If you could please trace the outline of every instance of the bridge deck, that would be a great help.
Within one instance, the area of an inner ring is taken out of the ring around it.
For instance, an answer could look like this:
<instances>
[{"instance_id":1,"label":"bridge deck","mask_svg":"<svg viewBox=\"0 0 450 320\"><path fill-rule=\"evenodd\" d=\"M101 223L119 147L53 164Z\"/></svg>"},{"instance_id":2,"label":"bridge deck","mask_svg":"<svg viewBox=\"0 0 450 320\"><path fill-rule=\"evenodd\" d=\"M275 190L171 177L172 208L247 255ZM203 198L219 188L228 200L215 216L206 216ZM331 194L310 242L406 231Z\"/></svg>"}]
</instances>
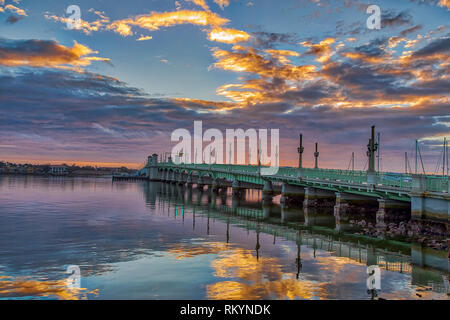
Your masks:
<instances>
[{"instance_id":1,"label":"bridge deck","mask_svg":"<svg viewBox=\"0 0 450 320\"><path fill-rule=\"evenodd\" d=\"M314 187L339 192L346 192L360 194L380 198L387 198L404 201L409 201L409 196L413 189L413 175L396 173L386 173L378 172L373 174L376 182L375 184L368 183L369 175L366 171L354 171L331 169L311 169L305 168L300 170L296 168L288 167L280 167L276 175L266 176L261 175L261 167L257 166L214 164L178 164L166 162L157 164L159 170L171 170L176 172L190 174L194 173L201 176L208 175L214 179L225 179L229 181L237 180L258 185L264 185L265 181L280 182L285 182L306 187ZM421 177L425 180L424 192L448 194L449 186L449 178L439 176L423 175Z\"/></svg>"}]
</instances>

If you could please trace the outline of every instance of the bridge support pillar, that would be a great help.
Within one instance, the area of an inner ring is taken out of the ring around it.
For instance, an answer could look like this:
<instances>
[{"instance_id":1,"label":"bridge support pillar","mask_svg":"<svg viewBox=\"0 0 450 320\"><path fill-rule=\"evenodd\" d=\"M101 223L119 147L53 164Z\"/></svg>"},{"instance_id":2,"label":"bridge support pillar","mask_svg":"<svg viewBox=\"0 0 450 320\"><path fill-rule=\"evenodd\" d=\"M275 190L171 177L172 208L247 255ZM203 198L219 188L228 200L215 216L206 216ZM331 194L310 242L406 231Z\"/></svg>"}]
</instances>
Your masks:
<instances>
[{"instance_id":1,"label":"bridge support pillar","mask_svg":"<svg viewBox=\"0 0 450 320\"><path fill-rule=\"evenodd\" d=\"M147 176L150 181L160 181L161 179L160 172L158 168L158 156L157 154L153 154L153 155L148 157L148 161L146 169Z\"/></svg>"},{"instance_id":2,"label":"bridge support pillar","mask_svg":"<svg viewBox=\"0 0 450 320\"><path fill-rule=\"evenodd\" d=\"M220 181L219 183L218 179L213 179L212 182L211 187L211 191L212 189L213 193L218 193L221 187L220 186Z\"/></svg>"},{"instance_id":3,"label":"bridge support pillar","mask_svg":"<svg viewBox=\"0 0 450 320\"><path fill-rule=\"evenodd\" d=\"M178 185L182 186L185 185L186 181L186 178L185 173L179 173L178 175L178 179L177 181Z\"/></svg>"},{"instance_id":4,"label":"bridge support pillar","mask_svg":"<svg viewBox=\"0 0 450 320\"><path fill-rule=\"evenodd\" d=\"M171 182L174 184L178 184L179 178L180 173L174 171L173 173L173 177Z\"/></svg>"},{"instance_id":5,"label":"bridge support pillar","mask_svg":"<svg viewBox=\"0 0 450 320\"><path fill-rule=\"evenodd\" d=\"M405 202L398 201L385 199L378 199L379 207L376 213L376 225L378 228L382 228L386 227L388 221L404 221L409 220L411 216L410 211L411 213L411 207L409 203Z\"/></svg>"},{"instance_id":6,"label":"bridge support pillar","mask_svg":"<svg viewBox=\"0 0 450 320\"><path fill-rule=\"evenodd\" d=\"M270 216L273 206L272 199L270 198L263 198L262 201L262 207L263 215L264 219L268 219Z\"/></svg>"},{"instance_id":7,"label":"bridge support pillar","mask_svg":"<svg viewBox=\"0 0 450 320\"><path fill-rule=\"evenodd\" d=\"M289 222L299 222L303 220L304 214L304 212L302 208L291 208L287 206L283 205L281 205L281 221L282 223Z\"/></svg>"},{"instance_id":8,"label":"bridge support pillar","mask_svg":"<svg viewBox=\"0 0 450 320\"><path fill-rule=\"evenodd\" d=\"M236 214L241 202L241 198L239 194L234 194L233 192L232 199L232 210L233 214Z\"/></svg>"},{"instance_id":9,"label":"bridge support pillar","mask_svg":"<svg viewBox=\"0 0 450 320\"><path fill-rule=\"evenodd\" d=\"M192 186L194 184L193 181L192 174L188 174L186 181L186 182L188 186Z\"/></svg>"},{"instance_id":10,"label":"bridge support pillar","mask_svg":"<svg viewBox=\"0 0 450 320\"><path fill-rule=\"evenodd\" d=\"M168 176L168 182L171 183L175 182L175 172L173 171L169 171Z\"/></svg>"},{"instance_id":11,"label":"bridge support pillar","mask_svg":"<svg viewBox=\"0 0 450 320\"><path fill-rule=\"evenodd\" d=\"M379 206L376 198L367 197L348 193L336 192L336 203L334 209L335 215L338 214L344 215L347 214L374 214Z\"/></svg>"},{"instance_id":12,"label":"bridge support pillar","mask_svg":"<svg viewBox=\"0 0 450 320\"><path fill-rule=\"evenodd\" d=\"M172 172L170 171L166 171L165 177L166 175L165 181L166 183L170 183L171 176Z\"/></svg>"},{"instance_id":13,"label":"bridge support pillar","mask_svg":"<svg viewBox=\"0 0 450 320\"><path fill-rule=\"evenodd\" d=\"M426 177L419 175L413 175L413 182L412 191L410 195L411 199L411 215L413 220L427 220L446 224L450 224L450 178L447 177L447 186L448 190L441 190L444 192L426 192Z\"/></svg>"},{"instance_id":14,"label":"bridge support pillar","mask_svg":"<svg viewBox=\"0 0 450 320\"><path fill-rule=\"evenodd\" d=\"M303 210L305 222L304 221L305 226L311 227L312 226L324 226L329 227L331 228L334 224L335 223L335 219L332 212L330 212L329 208L304 207Z\"/></svg>"},{"instance_id":15,"label":"bridge support pillar","mask_svg":"<svg viewBox=\"0 0 450 320\"><path fill-rule=\"evenodd\" d=\"M199 176L197 182L197 187L199 190L203 190L205 185L205 184L201 176Z\"/></svg>"},{"instance_id":16,"label":"bridge support pillar","mask_svg":"<svg viewBox=\"0 0 450 320\"><path fill-rule=\"evenodd\" d=\"M242 183L240 181L236 180L234 180L232 184L232 192L233 196L241 196L243 193L245 189L242 187Z\"/></svg>"},{"instance_id":17,"label":"bridge support pillar","mask_svg":"<svg viewBox=\"0 0 450 320\"><path fill-rule=\"evenodd\" d=\"M204 185L211 186L213 183L214 179L209 176L203 176L202 179Z\"/></svg>"},{"instance_id":18,"label":"bridge support pillar","mask_svg":"<svg viewBox=\"0 0 450 320\"><path fill-rule=\"evenodd\" d=\"M300 186L288 184L289 183L283 183L282 186L282 196L280 201L286 205L293 204L291 205L300 204L303 202L305 195L305 188Z\"/></svg>"},{"instance_id":19,"label":"bridge support pillar","mask_svg":"<svg viewBox=\"0 0 450 320\"><path fill-rule=\"evenodd\" d=\"M335 200L336 196L334 191L327 190L310 187L306 187L305 190L305 196L303 204L304 208L315 207L333 207L335 204Z\"/></svg>"},{"instance_id":20,"label":"bridge support pillar","mask_svg":"<svg viewBox=\"0 0 450 320\"><path fill-rule=\"evenodd\" d=\"M372 198L348 193L336 192L336 204L334 207L334 214L336 222L336 230L340 231L344 231L349 229L349 220L352 215L375 215L378 208L378 203L376 198Z\"/></svg>"},{"instance_id":21,"label":"bridge support pillar","mask_svg":"<svg viewBox=\"0 0 450 320\"><path fill-rule=\"evenodd\" d=\"M265 180L263 190L263 199L272 199L272 198L274 194L273 186L272 181L268 180Z\"/></svg>"},{"instance_id":22,"label":"bridge support pillar","mask_svg":"<svg viewBox=\"0 0 450 320\"><path fill-rule=\"evenodd\" d=\"M214 210L216 209L217 205L217 194L214 192L213 191L210 195L210 199L209 204L210 202L210 208Z\"/></svg>"}]
</instances>

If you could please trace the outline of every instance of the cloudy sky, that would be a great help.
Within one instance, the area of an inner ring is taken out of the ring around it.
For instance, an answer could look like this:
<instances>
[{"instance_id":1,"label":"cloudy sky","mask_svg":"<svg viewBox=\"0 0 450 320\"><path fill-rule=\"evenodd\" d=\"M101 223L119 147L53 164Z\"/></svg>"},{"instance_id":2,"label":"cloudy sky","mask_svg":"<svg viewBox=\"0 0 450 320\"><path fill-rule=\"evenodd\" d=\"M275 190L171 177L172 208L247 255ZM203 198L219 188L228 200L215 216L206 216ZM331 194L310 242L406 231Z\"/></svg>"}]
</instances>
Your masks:
<instances>
[{"instance_id":1,"label":"cloudy sky","mask_svg":"<svg viewBox=\"0 0 450 320\"><path fill-rule=\"evenodd\" d=\"M450 138L449 72L450 30L450 2L446 0L363 1L359 0L132 0L124 1L102 0L0 0L0 160L39 163L52 162L141 165L148 154L171 151L170 134L176 128L193 129L193 120L202 120L204 128L280 129L281 145L281 165L296 165L299 132L304 134L306 167L313 164L313 142L319 142L321 167L347 168L353 151L356 158L356 169L363 169L366 163L365 151L371 125L376 125L382 136L382 170L404 171L404 151L413 156L414 140L419 138L427 172L434 172L441 154L443 137ZM368 5L378 5L381 10L381 29L368 29L366 22L370 15L366 12ZM70 15L66 11L71 4L81 8L81 27L71 30L67 25Z\"/></svg>"}]
</instances>

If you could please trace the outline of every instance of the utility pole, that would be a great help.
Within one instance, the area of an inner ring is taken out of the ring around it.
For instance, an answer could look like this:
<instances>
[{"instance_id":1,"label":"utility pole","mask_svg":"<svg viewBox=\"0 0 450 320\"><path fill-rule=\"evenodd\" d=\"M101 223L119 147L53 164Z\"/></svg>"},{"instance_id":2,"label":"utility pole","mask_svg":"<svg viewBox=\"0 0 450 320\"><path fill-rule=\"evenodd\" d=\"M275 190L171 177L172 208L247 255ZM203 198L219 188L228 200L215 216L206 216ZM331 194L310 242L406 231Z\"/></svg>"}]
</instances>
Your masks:
<instances>
[{"instance_id":1,"label":"utility pole","mask_svg":"<svg viewBox=\"0 0 450 320\"><path fill-rule=\"evenodd\" d=\"M446 170L447 153L447 141L445 136L444 138L444 143L443 148L444 146L443 157L443 165L442 167L443 177L445 177L445 172L446 174L445 168ZM448 167L447 169L448 172ZM448 166L448 162L447 165Z\"/></svg>"},{"instance_id":2,"label":"utility pole","mask_svg":"<svg viewBox=\"0 0 450 320\"><path fill-rule=\"evenodd\" d=\"M446 152L445 153L447 154L446 158L447 166L447 175L448 177L448 141L447 139L447 143L445 147Z\"/></svg>"},{"instance_id":3,"label":"utility pole","mask_svg":"<svg viewBox=\"0 0 450 320\"><path fill-rule=\"evenodd\" d=\"M352 171L354 172L355 158L354 152L352 152Z\"/></svg>"},{"instance_id":4,"label":"utility pole","mask_svg":"<svg viewBox=\"0 0 450 320\"><path fill-rule=\"evenodd\" d=\"M299 146L297 150L299 154L299 166L298 164L299 169L302 169L302 155L304 151L304 148L302 142L302 134L300 134L300 141Z\"/></svg>"},{"instance_id":5,"label":"utility pole","mask_svg":"<svg viewBox=\"0 0 450 320\"><path fill-rule=\"evenodd\" d=\"M377 142L378 146L377 155L377 171L380 172L380 163L381 159L380 156L381 158L380 151L380 134L378 131L377 136Z\"/></svg>"},{"instance_id":6,"label":"utility pole","mask_svg":"<svg viewBox=\"0 0 450 320\"><path fill-rule=\"evenodd\" d=\"M319 155L318 148L318 143L315 143L315 151L314 155L315 159L315 169L318 169L318 159Z\"/></svg>"},{"instance_id":7,"label":"utility pole","mask_svg":"<svg viewBox=\"0 0 450 320\"><path fill-rule=\"evenodd\" d=\"M415 141L415 147L416 145L415 150L415 174L418 174L418 140Z\"/></svg>"},{"instance_id":8,"label":"utility pole","mask_svg":"<svg viewBox=\"0 0 450 320\"><path fill-rule=\"evenodd\" d=\"M408 174L408 156L406 151L405 154L405 173Z\"/></svg>"},{"instance_id":9,"label":"utility pole","mask_svg":"<svg viewBox=\"0 0 450 320\"><path fill-rule=\"evenodd\" d=\"M372 126L371 129L371 138L369 139L369 143L367 146L368 148L367 155L369 159L369 163L368 172L371 173L375 172L375 152L377 151L378 147L378 143L375 143L375 126Z\"/></svg>"}]
</instances>

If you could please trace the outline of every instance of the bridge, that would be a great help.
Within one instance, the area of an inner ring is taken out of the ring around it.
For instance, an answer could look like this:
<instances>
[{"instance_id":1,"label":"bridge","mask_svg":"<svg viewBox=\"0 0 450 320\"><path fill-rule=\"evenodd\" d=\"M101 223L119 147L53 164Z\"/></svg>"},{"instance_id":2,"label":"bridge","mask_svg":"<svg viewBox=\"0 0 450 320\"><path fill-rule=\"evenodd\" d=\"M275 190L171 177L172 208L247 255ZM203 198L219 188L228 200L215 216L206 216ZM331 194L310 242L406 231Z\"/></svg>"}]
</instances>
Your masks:
<instances>
[{"instance_id":1,"label":"bridge","mask_svg":"<svg viewBox=\"0 0 450 320\"><path fill-rule=\"evenodd\" d=\"M147 163L143 171L146 179L181 184L195 185L202 189L207 185L213 191L226 188L232 188L233 194L238 195L245 189L262 189L265 198L269 199L278 194L282 195L282 202L304 207L305 211L309 208L334 207L335 216L345 218L350 214L361 212L376 214L378 225L383 226L388 221L407 215L417 220L444 223L448 231L450 213L449 176L436 176L421 174L408 174L377 172L375 168L375 154L378 146L375 142L375 130L372 126L372 135L368 145L368 170L364 171L329 169L319 169L318 164L319 153L316 145L315 160L315 168L302 168L302 155L304 151L301 135L298 151L299 155L299 168L289 167L280 167L277 173L273 175L263 175L261 170L268 167L257 165L246 165L191 163L176 163L170 158L166 161L160 161L157 154L148 157Z\"/></svg>"},{"instance_id":2,"label":"bridge","mask_svg":"<svg viewBox=\"0 0 450 320\"><path fill-rule=\"evenodd\" d=\"M392 174L388 173L344 170L280 167L277 174L270 176L261 176L261 166L255 166L216 164L176 164L171 161L165 162L158 162L158 156L154 155L149 158L146 168L146 176L149 180L192 185L196 184L200 188L207 186L214 191L231 187L237 195L245 189L262 189L266 198L280 194L282 195L282 201L295 203L297 202L305 208L326 207L334 206L336 215L344 216L348 213L376 208L378 223L383 224L387 220L400 211L410 210L411 216L416 219L423 219L448 223L450 212L449 178L423 175Z\"/></svg>"}]
</instances>

